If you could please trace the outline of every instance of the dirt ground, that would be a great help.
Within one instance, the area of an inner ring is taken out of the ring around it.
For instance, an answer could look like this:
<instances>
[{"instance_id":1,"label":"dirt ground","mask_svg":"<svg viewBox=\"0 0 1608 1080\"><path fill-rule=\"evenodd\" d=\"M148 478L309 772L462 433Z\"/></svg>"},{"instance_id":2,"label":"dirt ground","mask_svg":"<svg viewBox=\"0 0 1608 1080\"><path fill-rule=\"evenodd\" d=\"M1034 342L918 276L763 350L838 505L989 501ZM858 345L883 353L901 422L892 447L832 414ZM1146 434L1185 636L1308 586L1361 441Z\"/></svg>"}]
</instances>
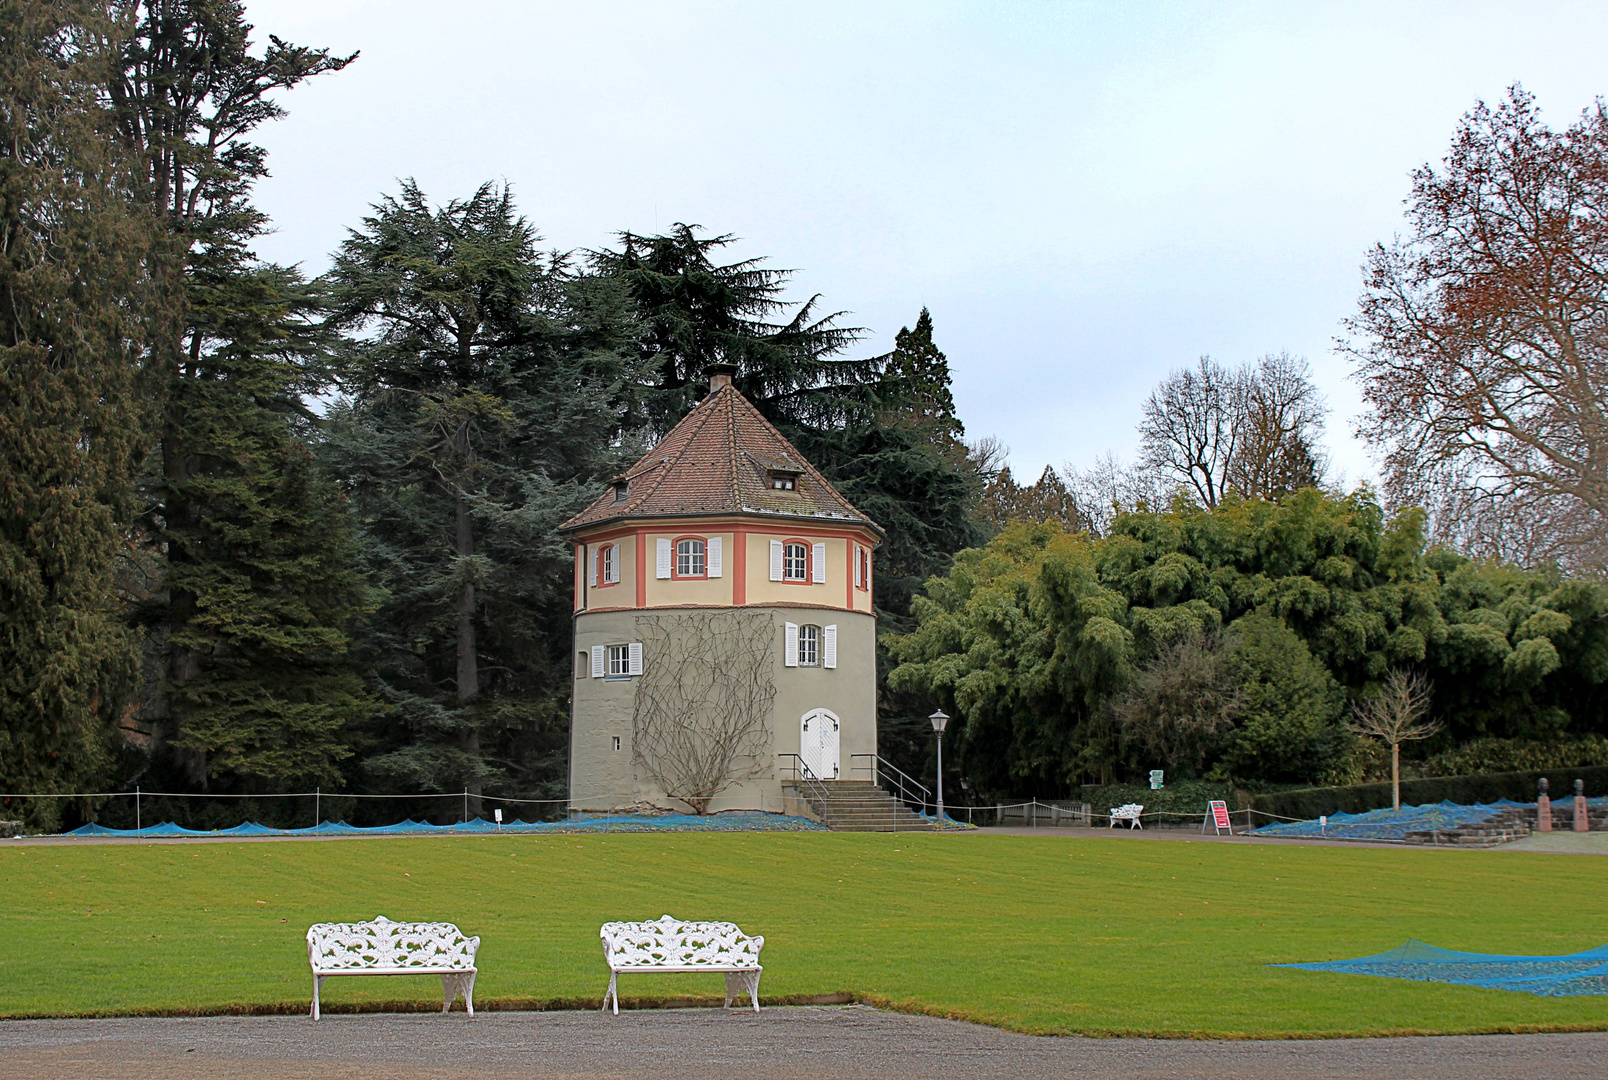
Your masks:
<instances>
[{"instance_id":1,"label":"dirt ground","mask_svg":"<svg viewBox=\"0 0 1608 1080\"><path fill-rule=\"evenodd\" d=\"M336 1015L315 1023L303 1017L0 1021L0 1078L7 1080L447 1080L573 1080L740 1078L744 1080L1202 1080L1601 1080L1608 1055L1608 1033L1262 1042L1059 1038L1025 1036L976 1025L848 1007L769 1008L760 1013L706 1009L625 1012L617 1017L590 1012L423 1015Z\"/></svg>"}]
</instances>

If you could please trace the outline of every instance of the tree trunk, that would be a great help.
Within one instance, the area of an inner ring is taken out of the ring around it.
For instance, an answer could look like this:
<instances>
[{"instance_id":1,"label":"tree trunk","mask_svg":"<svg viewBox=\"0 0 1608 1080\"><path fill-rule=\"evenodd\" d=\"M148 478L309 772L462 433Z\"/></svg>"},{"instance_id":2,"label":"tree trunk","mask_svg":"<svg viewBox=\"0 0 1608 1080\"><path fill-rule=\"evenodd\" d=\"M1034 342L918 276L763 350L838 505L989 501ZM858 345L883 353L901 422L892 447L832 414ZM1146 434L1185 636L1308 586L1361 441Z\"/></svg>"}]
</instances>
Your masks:
<instances>
[{"instance_id":1,"label":"tree trunk","mask_svg":"<svg viewBox=\"0 0 1608 1080\"><path fill-rule=\"evenodd\" d=\"M175 743L182 734L183 705L177 703L177 690L201 674L203 657L196 650L173 643L196 615L198 597L193 592L173 586L174 568L194 560L181 537L194 537L195 510L182 491L198 465L193 458L183 452L183 419L176 406L170 406L162 440L163 467L168 495L163 510L168 532L165 555L169 568L166 625L168 647L167 670L166 716L155 723L155 750L165 747L186 781L206 789L207 757L204 750L177 747Z\"/></svg>"},{"instance_id":2,"label":"tree trunk","mask_svg":"<svg viewBox=\"0 0 1608 1080\"><path fill-rule=\"evenodd\" d=\"M1399 772L1399 743L1393 743L1391 747L1392 751L1392 774L1393 810L1400 810L1400 796L1399 787L1400 783Z\"/></svg>"},{"instance_id":3,"label":"tree trunk","mask_svg":"<svg viewBox=\"0 0 1608 1080\"><path fill-rule=\"evenodd\" d=\"M472 581L466 579L462 586L458 604L457 635L457 699L460 706L466 705L479 695L477 653L474 619L476 604L476 593ZM474 555L473 524L469 507L461 495L454 498L456 517L456 552L461 559ZM470 724L460 732L460 747L466 755L478 760L480 752L478 729ZM474 798L470 811L472 817L480 813L479 795L482 789L478 774L466 778L466 788Z\"/></svg>"}]
</instances>

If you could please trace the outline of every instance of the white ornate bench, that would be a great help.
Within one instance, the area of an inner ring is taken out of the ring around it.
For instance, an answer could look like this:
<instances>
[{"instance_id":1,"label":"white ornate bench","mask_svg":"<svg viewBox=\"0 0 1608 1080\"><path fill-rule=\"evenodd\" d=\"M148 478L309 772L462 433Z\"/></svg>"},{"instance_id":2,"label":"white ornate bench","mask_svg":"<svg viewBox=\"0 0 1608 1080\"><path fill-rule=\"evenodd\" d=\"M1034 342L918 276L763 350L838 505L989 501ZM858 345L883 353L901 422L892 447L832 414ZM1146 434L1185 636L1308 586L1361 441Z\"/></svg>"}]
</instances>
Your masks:
<instances>
[{"instance_id":1,"label":"white ornate bench","mask_svg":"<svg viewBox=\"0 0 1608 1080\"><path fill-rule=\"evenodd\" d=\"M1114 828L1119 821L1125 821L1129 823L1129 827L1142 829L1141 815L1144 808L1142 804L1131 804L1109 809L1110 818L1109 827Z\"/></svg>"},{"instance_id":2,"label":"white ornate bench","mask_svg":"<svg viewBox=\"0 0 1608 1080\"><path fill-rule=\"evenodd\" d=\"M308 955L314 981L311 1015L314 1020L320 1019L320 989L325 978L337 975L406 975L439 974L443 978L443 1014L460 993L464 999L469 1017L474 1015L472 994L477 969L474 964L480 937L467 937L452 923L400 923L378 916L370 922L313 924L307 932Z\"/></svg>"},{"instance_id":3,"label":"white ornate bench","mask_svg":"<svg viewBox=\"0 0 1608 1080\"><path fill-rule=\"evenodd\" d=\"M728 922L684 922L667 915L654 922L613 922L602 925L600 933L605 958L611 973L603 1005L607 1009L612 998L614 1015L620 1011L616 977L621 973L724 972L727 985L725 1007L742 994L749 994L755 1012L759 1011L757 995L762 969L758 959L765 940L763 936L745 936L736 924Z\"/></svg>"}]
</instances>

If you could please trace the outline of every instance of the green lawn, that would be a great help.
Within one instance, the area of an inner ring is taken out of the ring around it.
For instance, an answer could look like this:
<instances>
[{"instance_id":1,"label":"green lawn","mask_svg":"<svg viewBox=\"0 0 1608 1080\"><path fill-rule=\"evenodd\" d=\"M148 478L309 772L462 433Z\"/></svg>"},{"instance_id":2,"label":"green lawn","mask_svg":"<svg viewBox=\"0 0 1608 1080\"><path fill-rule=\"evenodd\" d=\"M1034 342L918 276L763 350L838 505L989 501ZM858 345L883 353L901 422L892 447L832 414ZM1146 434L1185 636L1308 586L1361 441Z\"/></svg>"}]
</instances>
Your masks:
<instances>
[{"instance_id":1,"label":"green lawn","mask_svg":"<svg viewBox=\"0 0 1608 1080\"><path fill-rule=\"evenodd\" d=\"M729 833L406 839L268 843L0 847L0 1016L305 1008L310 990L303 935L312 921L447 919L482 937L477 1003L534 1006L599 1001L607 979L596 934L601 921L659 917L728 918L765 937L765 998L850 992L871 1003L1041 1033L1284 1035L1432 1033L1608 1028L1608 997L1542 998L1520 993L1268 968L1267 963L1353 957L1395 946L1410 936L1455 949L1533 954L1575 951L1608 941L1607 860L1587 855L1148 842L1104 837L791 833ZM326 1004L430 999L438 979L340 978L325 984ZM722 979L715 976L622 976L623 997L719 996Z\"/></svg>"}]
</instances>

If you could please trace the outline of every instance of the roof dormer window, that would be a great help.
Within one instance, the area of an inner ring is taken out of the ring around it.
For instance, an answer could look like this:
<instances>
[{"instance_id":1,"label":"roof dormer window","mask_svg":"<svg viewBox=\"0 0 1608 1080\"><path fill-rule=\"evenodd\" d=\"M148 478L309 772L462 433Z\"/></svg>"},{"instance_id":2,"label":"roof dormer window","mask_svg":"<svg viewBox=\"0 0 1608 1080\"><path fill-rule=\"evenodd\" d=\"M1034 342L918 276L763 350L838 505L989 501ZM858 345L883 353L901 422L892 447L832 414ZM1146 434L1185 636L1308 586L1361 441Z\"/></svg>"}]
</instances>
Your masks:
<instances>
[{"instance_id":1,"label":"roof dormer window","mask_svg":"<svg viewBox=\"0 0 1608 1080\"><path fill-rule=\"evenodd\" d=\"M630 483L626 480L617 480L612 483L613 497L613 503L619 503L625 501L627 497Z\"/></svg>"},{"instance_id":2,"label":"roof dormer window","mask_svg":"<svg viewBox=\"0 0 1608 1080\"><path fill-rule=\"evenodd\" d=\"M773 469L768 471L769 486L772 490L781 491L793 491L797 490L798 473Z\"/></svg>"}]
</instances>

